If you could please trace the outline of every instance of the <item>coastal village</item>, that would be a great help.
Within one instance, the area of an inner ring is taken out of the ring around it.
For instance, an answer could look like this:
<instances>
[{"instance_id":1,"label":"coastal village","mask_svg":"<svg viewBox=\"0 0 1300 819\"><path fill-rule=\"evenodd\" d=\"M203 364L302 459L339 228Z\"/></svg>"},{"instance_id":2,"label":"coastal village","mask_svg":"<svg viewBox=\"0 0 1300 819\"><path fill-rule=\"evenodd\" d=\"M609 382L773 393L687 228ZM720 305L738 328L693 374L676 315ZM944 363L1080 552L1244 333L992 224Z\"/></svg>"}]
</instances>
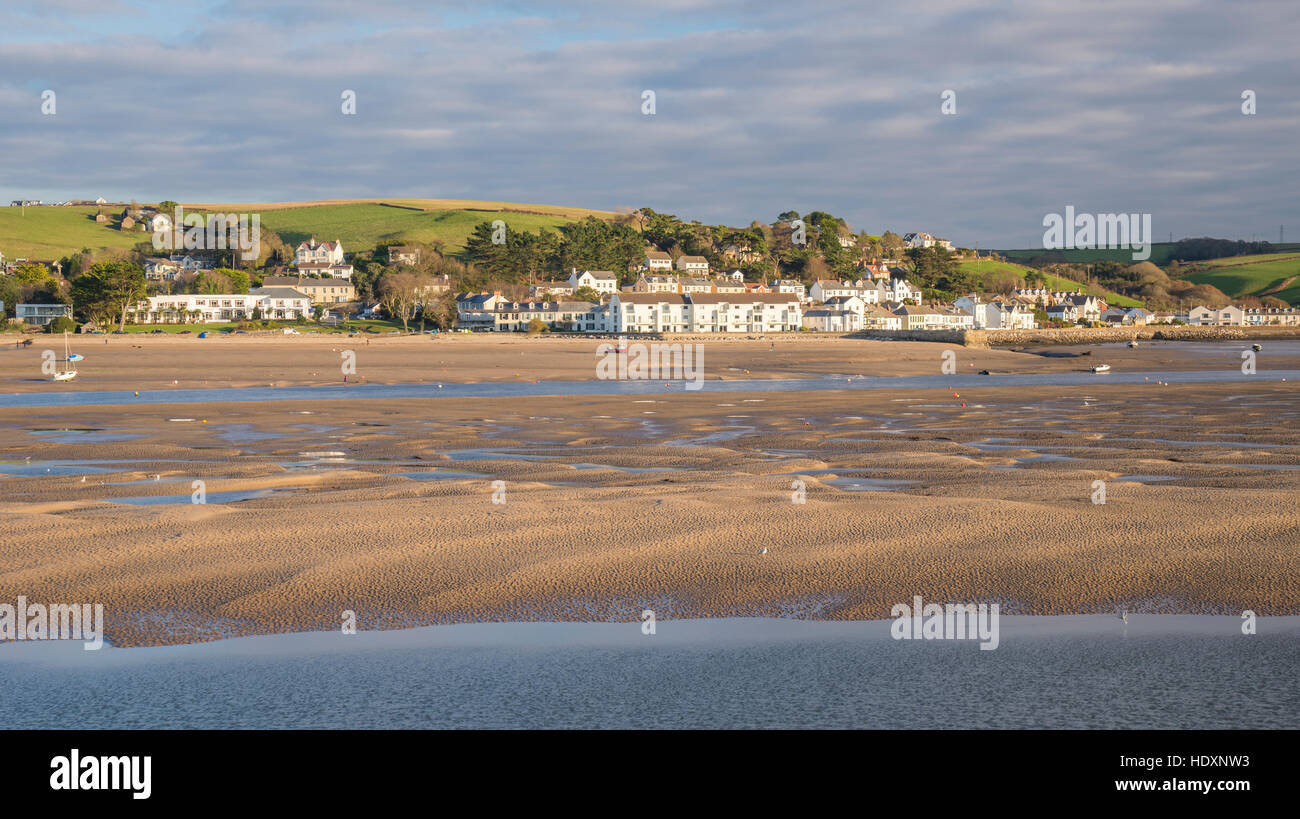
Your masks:
<instances>
[{"instance_id":1,"label":"coastal village","mask_svg":"<svg viewBox=\"0 0 1300 819\"><path fill-rule=\"evenodd\" d=\"M323 328L360 320L422 320L441 304L438 329L477 332L628 334L751 334L1033 330L1046 327L1114 327L1168 324L1199 326L1300 326L1300 308L1276 306L1196 306L1183 310L1149 310L1141 306L1108 304L1105 297L1079 289L1053 289L1031 281L999 292L959 291L944 299L918 282L914 251L973 258L945 239L921 231L905 234L890 250L902 250L895 259L870 254L861 236L835 234L829 248L853 256L852 276L779 278L754 272L763 255L739 239L712 256L666 251L649 244L627 270L569 268L567 277L486 290L463 289L455 276L419 270L422 254L437 253L419 245L388 245L374 251L392 280L379 287L357 286L353 260L340 241L311 238L296 244L285 264L269 265L251 275L219 266L218 254L197 250L142 259L143 285L117 315L101 315L98 323L71 298L21 301L6 312L10 325L40 328L62 319L89 333L119 317L123 326L259 322L258 330L272 329L265 322L314 322ZM62 260L5 259L0 248L0 271L29 283L45 275L54 283L64 273ZM161 208L123 207L118 229L145 233L171 231L171 219ZM37 201L14 201L13 206L41 207ZM210 278L200 288L193 283L204 275ZM45 292L60 292L57 284L47 284Z\"/></svg>"}]
</instances>

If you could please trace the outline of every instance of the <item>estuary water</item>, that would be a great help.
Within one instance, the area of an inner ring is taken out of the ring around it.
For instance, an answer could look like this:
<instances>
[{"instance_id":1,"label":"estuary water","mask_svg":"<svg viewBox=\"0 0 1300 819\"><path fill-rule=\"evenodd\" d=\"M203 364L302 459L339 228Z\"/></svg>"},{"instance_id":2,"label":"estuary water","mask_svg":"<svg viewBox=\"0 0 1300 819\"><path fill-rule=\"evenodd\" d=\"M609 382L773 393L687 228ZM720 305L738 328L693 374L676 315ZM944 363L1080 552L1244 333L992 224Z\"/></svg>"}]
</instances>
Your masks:
<instances>
[{"instance_id":1,"label":"estuary water","mask_svg":"<svg viewBox=\"0 0 1300 819\"><path fill-rule=\"evenodd\" d=\"M179 646L84 651L79 643L13 643L0 645L0 724L10 728L535 728L539 729L798 728L1300 728L1300 617L1259 618L1257 635L1244 635L1238 617L1130 614L1128 624L1107 615L1001 618L999 647L983 651L975 641L895 640L889 635L891 621L841 622L750 618L660 621L648 636L639 623L482 623L388 631L270 635Z\"/></svg>"},{"instance_id":2,"label":"estuary water","mask_svg":"<svg viewBox=\"0 0 1300 819\"><path fill-rule=\"evenodd\" d=\"M1239 383L1253 381L1300 380L1300 370L1260 370L1255 374L1243 375L1238 367L1220 370L1117 372L1099 374L1087 372L975 375L971 374L895 377L843 376L788 379L704 380L698 390L686 390L697 382L678 380L612 380L417 384L376 384L152 390L90 391L72 390L0 394L0 408L140 404L167 404L407 398L509 397L541 397L630 394L767 392L884 389L917 389L1056 386L1103 386L1107 384L1182 383Z\"/></svg>"}]
</instances>

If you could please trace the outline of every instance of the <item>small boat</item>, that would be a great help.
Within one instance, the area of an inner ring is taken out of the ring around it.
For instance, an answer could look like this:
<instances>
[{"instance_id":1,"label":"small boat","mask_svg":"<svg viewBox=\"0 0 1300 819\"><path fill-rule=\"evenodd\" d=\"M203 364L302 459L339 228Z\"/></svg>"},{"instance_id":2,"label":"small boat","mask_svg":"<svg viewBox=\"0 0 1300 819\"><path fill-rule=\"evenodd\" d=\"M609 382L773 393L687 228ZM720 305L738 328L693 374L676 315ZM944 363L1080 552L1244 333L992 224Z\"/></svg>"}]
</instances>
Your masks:
<instances>
[{"instance_id":1,"label":"small boat","mask_svg":"<svg viewBox=\"0 0 1300 819\"><path fill-rule=\"evenodd\" d=\"M1091 372L1098 373L1106 373L1110 371L1110 365L1106 364L1102 364L1092 368Z\"/></svg>"},{"instance_id":2,"label":"small boat","mask_svg":"<svg viewBox=\"0 0 1300 819\"><path fill-rule=\"evenodd\" d=\"M1252 345L1252 350L1256 352L1262 351L1262 344L1256 343Z\"/></svg>"},{"instance_id":3,"label":"small boat","mask_svg":"<svg viewBox=\"0 0 1300 819\"><path fill-rule=\"evenodd\" d=\"M68 368L63 370L56 370L52 376L52 381L69 381L76 377L77 373L75 369ZM85 359L80 355L70 354L68 334L65 330L64 334L65 340L65 356L63 361L69 363Z\"/></svg>"},{"instance_id":4,"label":"small boat","mask_svg":"<svg viewBox=\"0 0 1300 819\"><path fill-rule=\"evenodd\" d=\"M1128 344L1129 349L1130 348L1136 348L1139 346L1137 341L1135 340L1131 340Z\"/></svg>"}]
</instances>

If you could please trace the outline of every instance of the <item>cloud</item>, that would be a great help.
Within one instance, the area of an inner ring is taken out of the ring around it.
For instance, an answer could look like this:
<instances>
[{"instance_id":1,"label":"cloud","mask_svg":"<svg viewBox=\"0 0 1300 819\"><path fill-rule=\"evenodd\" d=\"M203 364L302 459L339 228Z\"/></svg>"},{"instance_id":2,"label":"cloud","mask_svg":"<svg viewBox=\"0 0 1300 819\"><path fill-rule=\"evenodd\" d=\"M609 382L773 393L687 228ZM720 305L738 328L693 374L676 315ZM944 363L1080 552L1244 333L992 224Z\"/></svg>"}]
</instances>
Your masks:
<instances>
[{"instance_id":1,"label":"cloud","mask_svg":"<svg viewBox=\"0 0 1300 819\"><path fill-rule=\"evenodd\" d=\"M161 1L14 3L0 46L0 199L105 197L228 202L371 195L457 196L592 206L647 205L689 218L744 225L791 208L828 210L871 232L929 230L963 245L1028 246L1040 239L1042 214L1073 203L1082 209L1157 213L1158 230L1183 235L1248 235L1283 221L1298 184L1292 146L1300 116L1294 48L1300 20L1281 3L1186 0L1175 4L1017 2L990 9L959 2L923 2L871 10L840 0L787 4L685 0L668 3L518 0L489 7L446 2L210 0L199 4L208 14L177 16ZM1241 89L1259 93L1259 114L1241 116ZM40 92L58 92L57 115L40 114ZM343 89L357 92L357 115L345 117L340 108ZM940 93L957 93L957 116L940 114ZM641 115L641 92L656 91L656 115Z\"/></svg>"}]
</instances>

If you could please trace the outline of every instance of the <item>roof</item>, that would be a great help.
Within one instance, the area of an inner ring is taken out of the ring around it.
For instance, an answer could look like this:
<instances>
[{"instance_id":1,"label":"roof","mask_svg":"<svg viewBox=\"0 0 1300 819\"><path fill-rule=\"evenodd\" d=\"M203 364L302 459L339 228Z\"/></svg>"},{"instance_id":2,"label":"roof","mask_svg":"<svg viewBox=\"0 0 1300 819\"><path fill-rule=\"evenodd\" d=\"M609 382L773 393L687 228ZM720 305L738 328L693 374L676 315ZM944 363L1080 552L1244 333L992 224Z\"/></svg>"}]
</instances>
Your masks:
<instances>
[{"instance_id":1,"label":"roof","mask_svg":"<svg viewBox=\"0 0 1300 819\"><path fill-rule=\"evenodd\" d=\"M661 303L676 304L688 304L686 295L670 293L638 293L620 292L615 295L621 303L642 304L657 304Z\"/></svg>"},{"instance_id":2,"label":"roof","mask_svg":"<svg viewBox=\"0 0 1300 819\"><path fill-rule=\"evenodd\" d=\"M707 259L702 256L684 255L678 258L678 263L703 264L707 264Z\"/></svg>"},{"instance_id":3,"label":"roof","mask_svg":"<svg viewBox=\"0 0 1300 819\"><path fill-rule=\"evenodd\" d=\"M309 299L308 295L290 287L268 287L264 286L250 291L249 295L253 295L281 299Z\"/></svg>"},{"instance_id":4,"label":"roof","mask_svg":"<svg viewBox=\"0 0 1300 819\"><path fill-rule=\"evenodd\" d=\"M699 294L693 293L686 296L692 304L750 304L754 303L785 304L798 303L797 299L790 294L758 293L716 294Z\"/></svg>"},{"instance_id":5,"label":"roof","mask_svg":"<svg viewBox=\"0 0 1300 819\"><path fill-rule=\"evenodd\" d=\"M659 251L646 251L646 258L657 260L666 260L671 261L671 257L668 253Z\"/></svg>"},{"instance_id":6,"label":"roof","mask_svg":"<svg viewBox=\"0 0 1300 819\"><path fill-rule=\"evenodd\" d=\"M617 276L613 273L609 271L588 270L578 274L578 279L585 275L588 275L595 279L608 280L617 280Z\"/></svg>"}]
</instances>

